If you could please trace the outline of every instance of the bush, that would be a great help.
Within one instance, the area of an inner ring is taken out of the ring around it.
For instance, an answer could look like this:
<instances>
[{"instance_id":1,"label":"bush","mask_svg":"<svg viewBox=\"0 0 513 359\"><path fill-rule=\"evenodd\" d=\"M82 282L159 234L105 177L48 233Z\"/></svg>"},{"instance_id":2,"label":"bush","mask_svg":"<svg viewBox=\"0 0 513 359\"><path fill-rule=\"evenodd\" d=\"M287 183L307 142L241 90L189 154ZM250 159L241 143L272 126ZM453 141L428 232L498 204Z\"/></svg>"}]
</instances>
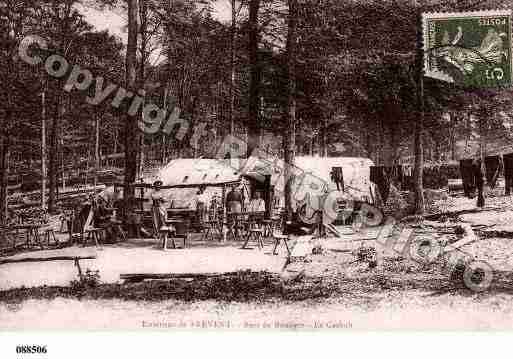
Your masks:
<instances>
[{"instance_id":1,"label":"bush","mask_svg":"<svg viewBox=\"0 0 513 359\"><path fill-rule=\"evenodd\" d=\"M100 277L99 270L94 270L87 269L85 273L79 280L75 280L71 281L70 285L72 289L73 290L80 291L85 289L94 288L98 287L100 284Z\"/></svg>"}]
</instances>

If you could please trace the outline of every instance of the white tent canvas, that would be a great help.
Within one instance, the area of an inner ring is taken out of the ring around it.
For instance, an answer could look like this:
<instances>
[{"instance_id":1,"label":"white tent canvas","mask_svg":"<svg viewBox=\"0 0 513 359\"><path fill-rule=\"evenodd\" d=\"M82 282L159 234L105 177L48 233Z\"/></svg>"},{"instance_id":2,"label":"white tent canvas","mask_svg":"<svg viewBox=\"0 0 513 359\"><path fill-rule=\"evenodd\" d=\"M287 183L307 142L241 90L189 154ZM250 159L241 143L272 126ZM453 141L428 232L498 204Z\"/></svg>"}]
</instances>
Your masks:
<instances>
[{"instance_id":1,"label":"white tent canvas","mask_svg":"<svg viewBox=\"0 0 513 359\"><path fill-rule=\"evenodd\" d=\"M284 177L283 172L285 164L283 160L277 159L265 159L253 157L246 160L190 159L177 159L170 162L150 178L145 178L144 183L152 183L156 180L161 180L164 186L191 185L206 185L206 194L208 198L214 195L221 196L221 188L207 185L219 185L233 183L244 180L246 176L263 183L265 175L271 175L271 182L279 199L284 190ZM312 195L320 194L336 190L336 185L331 179L331 172L334 167L341 167L343 173L345 192L354 199L372 203L375 196L374 186L370 181L370 166L374 165L370 159L353 157L316 157L300 156L295 158L295 168L296 180L293 186L294 200L302 200L307 194ZM192 188L163 189L170 199L184 201L193 197L198 189ZM151 190L145 192L145 197L150 195ZM145 203L145 207L151 204Z\"/></svg>"},{"instance_id":2,"label":"white tent canvas","mask_svg":"<svg viewBox=\"0 0 513 359\"><path fill-rule=\"evenodd\" d=\"M158 179L162 181L164 186L195 184L199 185L206 184L220 184L238 181L240 178L240 174L237 170L230 167L227 160L207 159L177 159L171 161L164 167L152 178L145 179L145 182L151 182Z\"/></svg>"},{"instance_id":3,"label":"white tent canvas","mask_svg":"<svg viewBox=\"0 0 513 359\"><path fill-rule=\"evenodd\" d=\"M323 157L299 156L295 158L295 164L293 171L296 177L292 190L295 194L295 199L301 199L305 197L306 193L313 194L319 194L337 190L337 186L331 179L331 173L334 167L338 167L342 168L345 188L345 192L354 199L371 203L375 197L374 185L370 182L370 167L375 164L369 159L353 157ZM284 192L284 176L283 169L285 165L283 160L270 160L253 158L249 160L242 172L246 175L263 181L264 175L271 175L271 183L279 194Z\"/></svg>"}]
</instances>

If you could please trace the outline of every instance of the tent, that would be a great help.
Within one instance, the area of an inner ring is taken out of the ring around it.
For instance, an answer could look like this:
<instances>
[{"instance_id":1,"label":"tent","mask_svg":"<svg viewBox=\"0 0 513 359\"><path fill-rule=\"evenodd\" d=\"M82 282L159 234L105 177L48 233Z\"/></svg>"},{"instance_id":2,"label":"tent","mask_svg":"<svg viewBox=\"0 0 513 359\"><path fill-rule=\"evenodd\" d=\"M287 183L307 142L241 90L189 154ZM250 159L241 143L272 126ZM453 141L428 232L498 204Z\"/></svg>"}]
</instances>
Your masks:
<instances>
[{"instance_id":1,"label":"tent","mask_svg":"<svg viewBox=\"0 0 513 359\"><path fill-rule=\"evenodd\" d=\"M228 188L241 184L245 190L245 196L248 200L251 196L250 189L250 183L264 183L266 176L270 177L270 183L273 187L277 197L282 197L284 189L284 161L279 159L267 159L252 157L248 159L177 159L171 161L154 175L144 179L143 183L135 185L144 189L143 197L149 197L151 193L151 188L154 181L159 180L163 181L163 191L169 196L170 200L183 204L193 199L199 186L204 186L207 197L211 198L214 194L221 198ZM345 192L353 199L364 202L373 203L375 196L374 184L370 180L370 167L374 165L370 159L354 157L333 157L297 156L293 170L297 178L293 185L294 201L303 199L307 194L314 195L337 190L337 185L332 179L331 174L334 168L341 168L344 181ZM151 208L151 203L146 201L144 205L145 209Z\"/></svg>"},{"instance_id":2,"label":"tent","mask_svg":"<svg viewBox=\"0 0 513 359\"><path fill-rule=\"evenodd\" d=\"M230 187L242 185L245 190L245 197L249 199L250 195L248 187L248 181L245 176L232 167L229 160L205 159L177 159L171 161L154 175L143 180L145 187L150 187L157 179L163 182L162 190L165 195L173 205L178 204L181 208L195 206L195 197L199 187L203 186L205 189L205 196L210 200L215 196L220 199ZM146 201L144 205L144 209L151 207L151 202ZM144 197L150 197L151 191L144 191Z\"/></svg>"},{"instance_id":3,"label":"tent","mask_svg":"<svg viewBox=\"0 0 513 359\"><path fill-rule=\"evenodd\" d=\"M375 186L370 180L370 167L375 164L369 159L354 157L329 157L299 156L295 158L295 165L292 170L296 177L292 190L295 194L295 198L300 199L304 198L306 193L313 194L320 194L337 190L337 185L332 178L332 173L334 168L341 168L344 182L344 192L354 199L362 202L373 203L375 196ZM283 172L284 164L282 160L271 161L263 159L250 159L243 170L243 174L261 180L262 182L264 175L271 175L271 183L274 187L276 192L283 193L284 189L285 180Z\"/></svg>"}]
</instances>

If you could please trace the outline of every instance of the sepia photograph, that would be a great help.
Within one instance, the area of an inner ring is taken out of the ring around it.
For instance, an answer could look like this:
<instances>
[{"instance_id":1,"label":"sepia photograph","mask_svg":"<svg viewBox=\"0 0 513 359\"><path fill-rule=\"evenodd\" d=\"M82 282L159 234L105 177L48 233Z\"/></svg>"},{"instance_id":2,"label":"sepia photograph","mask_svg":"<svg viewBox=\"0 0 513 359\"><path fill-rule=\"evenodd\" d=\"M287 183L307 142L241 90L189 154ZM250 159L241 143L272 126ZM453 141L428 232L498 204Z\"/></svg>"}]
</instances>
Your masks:
<instances>
[{"instance_id":1,"label":"sepia photograph","mask_svg":"<svg viewBox=\"0 0 513 359\"><path fill-rule=\"evenodd\" d=\"M512 1L473 0L0 0L0 331L122 331L263 332L441 331L502 331L513 329L513 104ZM48 347L42 342L14 342L12 354L47 354Z\"/></svg>"}]
</instances>

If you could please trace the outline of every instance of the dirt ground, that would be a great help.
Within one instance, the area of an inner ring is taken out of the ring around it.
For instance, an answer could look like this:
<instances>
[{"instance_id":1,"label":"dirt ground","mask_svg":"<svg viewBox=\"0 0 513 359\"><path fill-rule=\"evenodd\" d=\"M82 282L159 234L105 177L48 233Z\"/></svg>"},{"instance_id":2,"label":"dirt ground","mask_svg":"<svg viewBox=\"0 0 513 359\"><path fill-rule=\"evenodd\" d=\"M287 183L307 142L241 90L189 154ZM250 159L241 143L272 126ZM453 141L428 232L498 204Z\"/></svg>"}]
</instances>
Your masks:
<instances>
[{"instance_id":1,"label":"dirt ground","mask_svg":"<svg viewBox=\"0 0 513 359\"><path fill-rule=\"evenodd\" d=\"M31 328L36 329L189 329L312 329L317 328L347 330L352 329L464 329L468 330L513 329L513 309L511 280L502 281L502 285L495 285L487 292L475 293L452 281L433 267L420 269L413 263L388 259L383 269L377 270L369 269L365 263L352 263L354 258L350 253L328 252L323 254L309 256L304 262L293 263L288 267L292 271L303 271L303 276L289 280L284 285L287 296L263 295L255 300L179 300L175 299L153 300L95 299L90 297L76 298L29 299L22 301L0 301L0 327L7 329Z\"/></svg>"},{"instance_id":2,"label":"dirt ground","mask_svg":"<svg viewBox=\"0 0 513 359\"><path fill-rule=\"evenodd\" d=\"M120 274L139 273L219 273L245 270L275 272L279 273L285 265L286 260L284 251L279 251L277 255L272 255L272 242L268 241L263 251L256 249L241 249L242 242L231 242L222 243L210 241L206 243L199 240L190 243L193 245L185 249L171 249L163 251L156 240L150 239L133 239L113 245L104 245L98 248L92 247L81 248L76 246L60 249L28 252L8 257L12 259L28 257L36 257L41 258L55 256L96 256L96 259L80 260L82 270L99 270L101 283L120 283ZM51 262L17 263L2 265L0 273L0 291L14 288L46 286L69 286L70 282L77 279L78 273L73 261L57 261Z\"/></svg>"},{"instance_id":3,"label":"dirt ground","mask_svg":"<svg viewBox=\"0 0 513 359\"><path fill-rule=\"evenodd\" d=\"M377 228L351 235L346 228L340 228L345 234L343 238L331 237L313 242L314 253L293 260L271 285L257 275L261 287L247 281L230 279L198 283L165 281L153 285L141 284L127 286L104 284L90 290L81 290L80 296L68 288L6 289L20 286L11 279L17 274L0 274L0 283L10 283L0 294L0 328L35 328L98 329L105 328L191 329L198 328L221 329L309 329L314 328L339 329L511 329L513 325L513 240L513 233L507 230L513 216L513 202L510 197L497 196L487 198L487 206L483 212L473 213L476 199L451 198L439 207L451 212L436 221L406 224L416 236L433 238L443 245L462 239L454 231L455 225L468 223L474 228L478 239L460 248L477 260L485 260L494 269L494 280L488 290L478 293L465 288L461 280L452 277L442 260L427 264L413 261L393 250L383 251L380 265L374 268L373 255L360 255L381 250L375 239L381 228ZM99 280L105 283L117 283L120 271L174 271L185 268L189 271L223 271L231 268L261 270L279 275L285 260L283 253L279 256L270 256L271 242L263 252L255 250L241 251L233 243L217 244L199 242L188 252L178 250L166 255L150 244L135 248L131 245L103 248L96 263L102 263ZM34 269L28 277L55 276L59 269L43 271ZM154 261L162 262L163 255L170 259L160 269L155 267ZM486 230L497 227L503 230L500 236ZM69 275L60 283L46 285L62 285L70 280ZM471 213L458 214L462 209ZM196 299L191 293L201 294ZM216 258L210 262L205 257Z\"/></svg>"}]
</instances>

